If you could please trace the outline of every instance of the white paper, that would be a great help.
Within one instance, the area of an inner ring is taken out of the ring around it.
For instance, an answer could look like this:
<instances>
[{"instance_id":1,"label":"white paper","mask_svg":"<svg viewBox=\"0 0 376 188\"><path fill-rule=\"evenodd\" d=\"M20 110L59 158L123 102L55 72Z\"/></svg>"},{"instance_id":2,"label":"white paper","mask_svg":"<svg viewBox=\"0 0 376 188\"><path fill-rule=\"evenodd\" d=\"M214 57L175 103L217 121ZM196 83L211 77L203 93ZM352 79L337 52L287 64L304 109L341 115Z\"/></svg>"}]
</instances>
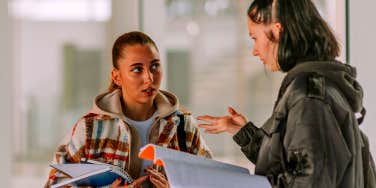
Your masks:
<instances>
[{"instance_id":1,"label":"white paper","mask_svg":"<svg viewBox=\"0 0 376 188\"><path fill-rule=\"evenodd\" d=\"M250 174L248 169L241 167L217 161L201 157L186 153L173 150L150 144L147 144L141 151L147 147L154 147L154 163L159 159L163 161L164 166L169 183L172 188L211 188L226 188L230 187L239 188L272 188L266 177L254 175Z\"/></svg>"}]
</instances>

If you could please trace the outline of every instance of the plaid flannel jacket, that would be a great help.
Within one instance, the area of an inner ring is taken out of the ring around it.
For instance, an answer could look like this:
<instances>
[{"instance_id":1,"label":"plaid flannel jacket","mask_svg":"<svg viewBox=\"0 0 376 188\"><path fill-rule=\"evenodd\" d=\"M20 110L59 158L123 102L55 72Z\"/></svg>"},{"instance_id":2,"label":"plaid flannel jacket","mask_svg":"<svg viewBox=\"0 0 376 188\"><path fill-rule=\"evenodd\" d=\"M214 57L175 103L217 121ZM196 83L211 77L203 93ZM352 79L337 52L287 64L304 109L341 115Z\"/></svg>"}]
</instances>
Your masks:
<instances>
[{"instance_id":1,"label":"plaid flannel jacket","mask_svg":"<svg viewBox=\"0 0 376 188\"><path fill-rule=\"evenodd\" d=\"M133 164L138 152L138 147L136 151L132 142L139 139L132 138L132 127L120 118L107 115L93 113L89 113L81 118L73 127L71 131L66 137L57 149L54 155L53 163L57 164L68 163L79 163L84 158L103 162L119 166L128 171L132 176L137 177L140 171L132 172L136 168L140 168L140 166ZM159 117L155 119L154 123L150 129L149 141L158 145L176 150L180 150L178 141L177 126L179 126L180 120L177 114L182 112L177 111L163 118ZM198 155L211 158L211 154L203 140L198 129L195 124L192 116L188 113L184 113L184 129L186 133L186 140L187 152ZM44 187L48 187L68 177L52 168L49 174L48 181Z\"/></svg>"}]
</instances>

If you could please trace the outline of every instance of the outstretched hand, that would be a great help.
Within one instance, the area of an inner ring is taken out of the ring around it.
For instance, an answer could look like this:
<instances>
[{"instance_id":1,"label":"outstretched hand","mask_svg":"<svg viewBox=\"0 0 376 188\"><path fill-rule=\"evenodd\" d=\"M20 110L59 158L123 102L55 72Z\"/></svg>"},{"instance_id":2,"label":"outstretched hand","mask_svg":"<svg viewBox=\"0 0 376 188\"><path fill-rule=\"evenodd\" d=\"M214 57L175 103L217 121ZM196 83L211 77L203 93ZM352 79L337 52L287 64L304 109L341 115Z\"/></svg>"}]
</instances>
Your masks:
<instances>
[{"instance_id":1,"label":"outstretched hand","mask_svg":"<svg viewBox=\"0 0 376 188\"><path fill-rule=\"evenodd\" d=\"M197 117L197 119L205 122L205 123L197 125L201 128L205 128L205 132L212 134L216 134L224 132L227 132L233 135L235 135L247 122L246 118L241 114L235 111L232 107L228 107L228 113L231 115L221 116L223 117L218 117L206 115Z\"/></svg>"}]
</instances>

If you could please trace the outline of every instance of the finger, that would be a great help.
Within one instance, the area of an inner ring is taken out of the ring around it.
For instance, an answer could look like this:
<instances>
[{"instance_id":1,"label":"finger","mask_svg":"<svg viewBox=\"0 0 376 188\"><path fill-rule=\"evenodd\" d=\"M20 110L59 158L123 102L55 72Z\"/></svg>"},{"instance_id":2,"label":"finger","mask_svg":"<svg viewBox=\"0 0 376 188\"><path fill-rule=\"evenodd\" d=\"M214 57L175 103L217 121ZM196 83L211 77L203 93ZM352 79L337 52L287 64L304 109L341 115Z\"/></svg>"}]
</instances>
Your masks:
<instances>
[{"instance_id":1,"label":"finger","mask_svg":"<svg viewBox=\"0 0 376 188\"><path fill-rule=\"evenodd\" d=\"M164 183L162 182L158 179L154 177L150 177L150 182L156 187L166 187L167 183L167 182Z\"/></svg>"},{"instance_id":2,"label":"finger","mask_svg":"<svg viewBox=\"0 0 376 188\"><path fill-rule=\"evenodd\" d=\"M151 177L161 180L162 180L166 179L164 175L165 174L163 174L152 168L151 169L147 169L147 172L150 176Z\"/></svg>"},{"instance_id":3,"label":"finger","mask_svg":"<svg viewBox=\"0 0 376 188\"><path fill-rule=\"evenodd\" d=\"M131 186L135 187L140 185L149 178L148 177L148 176L143 176L139 178L134 181L133 182L133 183L128 186L133 187Z\"/></svg>"},{"instance_id":4,"label":"finger","mask_svg":"<svg viewBox=\"0 0 376 188\"><path fill-rule=\"evenodd\" d=\"M165 176L161 173L154 169L147 169L147 173L152 176L159 179L165 179Z\"/></svg>"},{"instance_id":5,"label":"finger","mask_svg":"<svg viewBox=\"0 0 376 188\"><path fill-rule=\"evenodd\" d=\"M218 129L217 127L210 126L207 126L203 127L199 127L202 128L204 129L204 132L212 131Z\"/></svg>"},{"instance_id":6,"label":"finger","mask_svg":"<svg viewBox=\"0 0 376 188\"><path fill-rule=\"evenodd\" d=\"M113 188L118 187L121 183L121 178L117 178L110 186L110 188L115 187Z\"/></svg>"},{"instance_id":7,"label":"finger","mask_svg":"<svg viewBox=\"0 0 376 188\"><path fill-rule=\"evenodd\" d=\"M203 121L211 122L212 123L216 121L217 121L218 117L208 116L209 115L205 115L203 116L198 116L197 119Z\"/></svg>"},{"instance_id":8,"label":"finger","mask_svg":"<svg viewBox=\"0 0 376 188\"><path fill-rule=\"evenodd\" d=\"M212 134L218 134L224 132L223 130L215 129L209 129L211 130L208 129L204 131L207 133Z\"/></svg>"},{"instance_id":9,"label":"finger","mask_svg":"<svg viewBox=\"0 0 376 188\"><path fill-rule=\"evenodd\" d=\"M153 177L150 177L150 181L154 186L155 187L161 187L162 183L158 181L158 180Z\"/></svg>"},{"instance_id":10,"label":"finger","mask_svg":"<svg viewBox=\"0 0 376 188\"><path fill-rule=\"evenodd\" d=\"M228 107L228 110L229 114L233 115L231 116L240 115L236 110L235 112L235 109L231 107Z\"/></svg>"},{"instance_id":11,"label":"finger","mask_svg":"<svg viewBox=\"0 0 376 188\"><path fill-rule=\"evenodd\" d=\"M197 126L201 128L206 128L204 129L209 128L213 128L214 127L213 124L198 124Z\"/></svg>"},{"instance_id":12,"label":"finger","mask_svg":"<svg viewBox=\"0 0 376 188\"><path fill-rule=\"evenodd\" d=\"M203 127L205 131L208 130L214 130L219 129L219 127L211 126L206 126L208 127Z\"/></svg>"},{"instance_id":13,"label":"finger","mask_svg":"<svg viewBox=\"0 0 376 188\"><path fill-rule=\"evenodd\" d=\"M168 181L167 180L165 177L155 176L152 175L148 178L153 178L157 180L159 180L157 181L161 183L164 184Z\"/></svg>"}]
</instances>

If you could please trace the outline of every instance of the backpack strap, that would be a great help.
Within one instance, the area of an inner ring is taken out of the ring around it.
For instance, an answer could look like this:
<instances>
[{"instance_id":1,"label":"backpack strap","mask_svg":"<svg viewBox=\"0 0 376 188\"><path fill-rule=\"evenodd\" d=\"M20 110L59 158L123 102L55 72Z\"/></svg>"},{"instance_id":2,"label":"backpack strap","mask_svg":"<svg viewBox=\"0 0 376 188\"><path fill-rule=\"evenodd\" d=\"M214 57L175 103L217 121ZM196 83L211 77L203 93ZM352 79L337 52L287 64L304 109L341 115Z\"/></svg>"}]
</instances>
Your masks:
<instances>
[{"instance_id":1,"label":"backpack strap","mask_svg":"<svg viewBox=\"0 0 376 188\"><path fill-rule=\"evenodd\" d=\"M187 150L186 141L186 133L184 129L185 127L185 118L183 113L179 113L177 114L180 120L179 124L177 128L177 134L179 147L181 151L185 152L189 151Z\"/></svg>"}]
</instances>

